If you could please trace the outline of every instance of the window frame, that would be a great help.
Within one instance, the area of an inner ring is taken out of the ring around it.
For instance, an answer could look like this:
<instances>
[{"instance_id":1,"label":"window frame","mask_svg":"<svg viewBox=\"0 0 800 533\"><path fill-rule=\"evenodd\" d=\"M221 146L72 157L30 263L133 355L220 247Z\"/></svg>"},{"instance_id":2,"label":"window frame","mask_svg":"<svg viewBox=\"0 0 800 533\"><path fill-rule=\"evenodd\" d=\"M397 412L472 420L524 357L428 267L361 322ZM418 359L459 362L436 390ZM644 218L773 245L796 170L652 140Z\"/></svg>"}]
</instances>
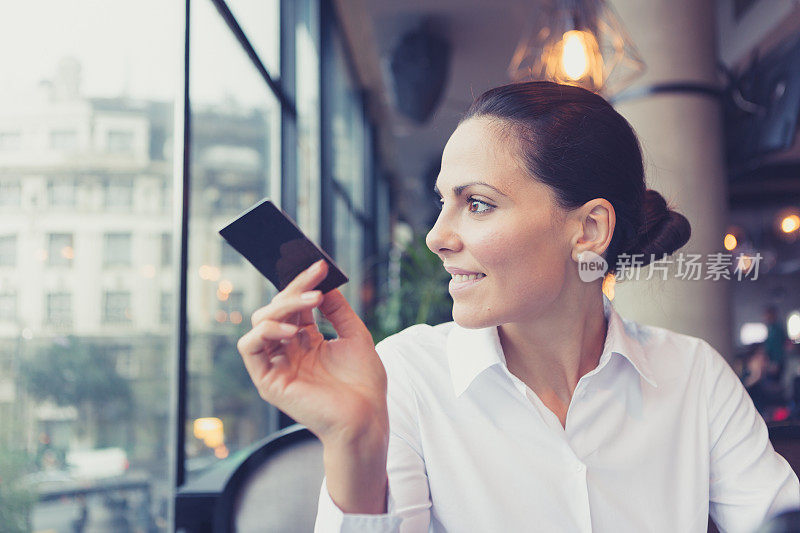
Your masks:
<instances>
[{"instance_id":1,"label":"window frame","mask_svg":"<svg viewBox=\"0 0 800 533\"><path fill-rule=\"evenodd\" d=\"M185 484L186 477L185 430L188 412L188 320L187 316L189 245L189 222L191 187L192 112L190 102L190 16L192 0L185 0L183 17L183 64L180 92L175 103L173 197L174 214L172 254L177 280L173 301L175 341L174 397L171 429L174 455L173 486L176 490ZM298 119L295 98L297 94L296 57L296 29L300 10L296 0L279 0L279 78L270 74L225 0L194 0L211 2L249 58L253 67L262 77L266 86L280 102L280 207L292 217L297 217L298 171L297 157ZM333 194L342 195L333 181L331 165L333 156L328 132L330 123L330 77L335 67L327 43L335 31L341 33L341 27L332 0L302 0L311 3L318 14L319 70L319 109L320 217L320 246L330 254L334 253L333 214ZM359 101L364 131L363 156L363 211L351 209L352 213L363 226L362 256L368 259L375 251L377 242L374 230L375 187L372 182L377 174L376 129L369 119L366 103L366 93L361 89L355 75L351 52L343 42L347 64L347 74L359 89L354 95ZM367 279L375 262L368 261L364 272ZM294 421L284 415L278 423L282 427ZM355 204L345 193L344 198L349 207Z\"/></svg>"}]
</instances>

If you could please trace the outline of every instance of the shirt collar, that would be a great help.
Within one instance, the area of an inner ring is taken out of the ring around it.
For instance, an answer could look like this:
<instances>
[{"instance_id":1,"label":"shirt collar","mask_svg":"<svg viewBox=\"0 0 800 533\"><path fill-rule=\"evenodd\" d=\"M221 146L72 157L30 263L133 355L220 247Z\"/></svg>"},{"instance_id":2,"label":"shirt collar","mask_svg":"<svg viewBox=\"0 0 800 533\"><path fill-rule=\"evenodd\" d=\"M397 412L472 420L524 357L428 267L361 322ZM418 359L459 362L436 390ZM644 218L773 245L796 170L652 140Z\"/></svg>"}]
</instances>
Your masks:
<instances>
[{"instance_id":1,"label":"shirt collar","mask_svg":"<svg viewBox=\"0 0 800 533\"><path fill-rule=\"evenodd\" d=\"M496 364L505 365L505 359L496 326L472 329L463 328L454 322L452 328L448 334L446 349L455 395L460 396L478 375L488 368ZM623 319L616 311L610 300L603 294L604 315L608 321L607 335L598 367L615 352L630 362L644 380L652 386L657 387L643 347L640 341L642 333L637 324Z\"/></svg>"}]
</instances>

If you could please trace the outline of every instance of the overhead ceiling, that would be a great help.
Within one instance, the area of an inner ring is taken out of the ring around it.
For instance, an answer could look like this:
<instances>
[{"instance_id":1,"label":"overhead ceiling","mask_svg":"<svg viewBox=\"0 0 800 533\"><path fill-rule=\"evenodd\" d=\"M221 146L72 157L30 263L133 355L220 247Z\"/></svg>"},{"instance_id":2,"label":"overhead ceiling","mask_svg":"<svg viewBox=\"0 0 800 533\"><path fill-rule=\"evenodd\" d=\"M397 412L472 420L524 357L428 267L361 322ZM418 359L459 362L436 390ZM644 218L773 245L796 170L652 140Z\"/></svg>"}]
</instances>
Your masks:
<instances>
[{"instance_id":1,"label":"overhead ceiling","mask_svg":"<svg viewBox=\"0 0 800 533\"><path fill-rule=\"evenodd\" d=\"M505 70L528 22L542 6L542 2L534 3L532 8L519 0L406 0L402 1L380 0L338 0L337 7L362 84L373 97L372 111L383 131L383 153L407 203L419 205L420 196L433 194L425 189L433 187L424 179L437 164L445 143L475 96L491 87L510 82ZM390 52L405 33L416 28L423 21L429 22L452 45L449 75L444 94L432 118L422 125L416 124L395 112L384 74Z\"/></svg>"},{"instance_id":2,"label":"overhead ceiling","mask_svg":"<svg viewBox=\"0 0 800 533\"><path fill-rule=\"evenodd\" d=\"M489 88L510 82L506 70L514 50L527 28L553 0L336 0L335 5L361 82L370 96L371 113L380 126L382 153L400 198L399 210L403 218L418 229L430 228L429 222L420 206L436 209L430 189L444 145L473 98ZM432 118L424 125L417 125L397 113L391 101L391 91L387 90L385 71L390 53L404 34L424 21L428 21L451 45L451 61L448 81L443 97ZM785 32L800 31L800 16L797 22Z\"/></svg>"}]
</instances>

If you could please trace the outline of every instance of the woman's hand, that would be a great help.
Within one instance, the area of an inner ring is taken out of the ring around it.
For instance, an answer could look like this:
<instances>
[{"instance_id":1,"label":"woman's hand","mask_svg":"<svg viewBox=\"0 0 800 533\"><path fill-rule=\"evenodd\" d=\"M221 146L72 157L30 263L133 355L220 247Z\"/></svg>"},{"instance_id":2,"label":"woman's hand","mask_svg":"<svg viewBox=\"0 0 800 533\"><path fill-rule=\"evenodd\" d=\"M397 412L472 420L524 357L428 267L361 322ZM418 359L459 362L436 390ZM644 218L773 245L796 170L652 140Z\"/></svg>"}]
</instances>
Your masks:
<instances>
[{"instance_id":1,"label":"woman's hand","mask_svg":"<svg viewBox=\"0 0 800 533\"><path fill-rule=\"evenodd\" d=\"M252 329L240 338L237 347L253 382L262 398L277 407L318 436L324 445L340 448L350 443L367 440L382 443L388 439L388 419L386 403L387 377L375 348L371 334L337 288L323 295L319 290L311 290L327 276L328 264L322 259L299 275L266 306L255 311L252 316ZM333 340L325 340L314 321L313 308L318 306L340 337Z\"/></svg>"}]
</instances>

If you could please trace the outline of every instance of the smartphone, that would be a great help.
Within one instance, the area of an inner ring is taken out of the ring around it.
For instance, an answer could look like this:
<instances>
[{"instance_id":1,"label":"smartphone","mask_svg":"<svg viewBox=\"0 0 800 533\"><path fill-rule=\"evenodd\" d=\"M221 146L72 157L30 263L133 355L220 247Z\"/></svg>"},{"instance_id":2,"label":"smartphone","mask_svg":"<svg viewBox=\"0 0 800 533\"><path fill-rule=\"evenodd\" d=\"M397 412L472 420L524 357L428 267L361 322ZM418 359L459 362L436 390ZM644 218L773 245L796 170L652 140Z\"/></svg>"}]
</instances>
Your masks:
<instances>
[{"instance_id":1,"label":"smartphone","mask_svg":"<svg viewBox=\"0 0 800 533\"><path fill-rule=\"evenodd\" d=\"M328 264L328 275L314 288L325 294L347 282L348 278L327 254L307 237L291 218L266 197L219 230L220 235L236 250L243 256L281 292L296 276L320 259L324 259Z\"/></svg>"}]
</instances>

